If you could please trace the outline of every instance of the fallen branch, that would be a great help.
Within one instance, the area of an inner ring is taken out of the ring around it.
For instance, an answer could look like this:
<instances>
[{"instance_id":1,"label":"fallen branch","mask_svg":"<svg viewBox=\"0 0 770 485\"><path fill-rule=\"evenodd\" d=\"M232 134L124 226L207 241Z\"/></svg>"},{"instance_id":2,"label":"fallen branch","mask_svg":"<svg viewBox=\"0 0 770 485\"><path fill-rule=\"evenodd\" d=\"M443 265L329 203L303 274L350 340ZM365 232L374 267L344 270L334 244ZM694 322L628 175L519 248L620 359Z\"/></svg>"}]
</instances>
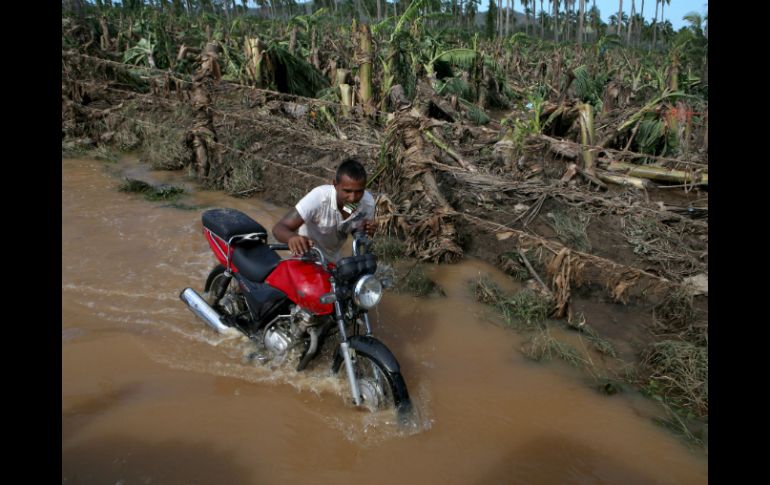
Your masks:
<instances>
[{"instance_id":1,"label":"fallen branch","mask_svg":"<svg viewBox=\"0 0 770 485\"><path fill-rule=\"evenodd\" d=\"M626 303L628 290L632 288L638 288L637 295L653 300L662 298L671 290L681 287L681 283L675 282L635 267L627 266L602 257L570 249L559 243L501 224L490 221L464 213L456 213L467 220L486 229L492 233L504 231L510 231L518 239L520 247L526 247L539 246L556 256L566 249L569 249L571 263L580 267L582 271L571 274L572 280L589 281L595 281L603 283L608 290L610 295L617 301ZM594 272L589 277L588 272Z\"/></svg>"},{"instance_id":2,"label":"fallen branch","mask_svg":"<svg viewBox=\"0 0 770 485\"><path fill-rule=\"evenodd\" d=\"M663 162L669 162L677 164L691 165L704 167L708 167L708 164L699 162L687 161L674 158L654 155L623 150L618 150L597 145L586 146L568 139L559 139L543 134L539 134L534 138L548 144L552 150L566 158L572 159L576 159L580 150L584 148L595 149L597 154L602 152L619 158L623 156L634 159L641 158L657 160ZM611 160L600 158L596 162L607 165Z\"/></svg>"},{"instance_id":3,"label":"fallen branch","mask_svg":"<svg viewBox=\"0 0 770 485\"><path fill-rule=\"evenodd\" d=\"M647 180L631 176L625 175L610 174L600 170L597 174L598 178L605 182L625 186L630 186L642 189L652 188L653 184Z\"/></svg>"},{"instance_id":4,"label":"fallen branch","mask_svg":"<svg viewBox=\"0 0 770 485\"><path fill-rule=\"evenodd\" d=\"M328 111L325 106L320 106L318 110L322 113L333 128L338 137L342 140L347 140L347 136L339 129L332 116Z\"/></svg>"},{"instance_id":5,"label":"fallen branch","mask_svg":"<svg viewBox=\"0 0 770 485\"><path fill-rule=\"evenodd\" d=\"M430 141L435 145L443 150L447 153L460 164L463 168L472 172L477 172L478 170L474 165L463 160L464 159L447 145L441 141L428 129L428 130L423 131L423 135Z\"/></svg>"},{"instance_id":6,"label":"fallen branch","mask_svg":"<svg viewBox=\"0 0 770 485\"><path fill-rule=\"evenodd\" d=\"M526 257L523 252L519 252L519 255L528 270L533 277L539 284L547 294L552 295L552 293L548 287L543 281L534 269L530 262Z\"/></svg>"},{"instance_id":7,"label":"fallen branch","mask_svg":"<svg viewBox=\"0 0 770 485\"><path fill-rule=\"evenodd\" d=\"M636 165L617 161L613 161L608 165L607 169L611 171L623 171L630 176L655 180L693 184L708 185L708 173L703 173L699 174L688 171L676 170L650 165Z\"/></svg>"}]
</instances>

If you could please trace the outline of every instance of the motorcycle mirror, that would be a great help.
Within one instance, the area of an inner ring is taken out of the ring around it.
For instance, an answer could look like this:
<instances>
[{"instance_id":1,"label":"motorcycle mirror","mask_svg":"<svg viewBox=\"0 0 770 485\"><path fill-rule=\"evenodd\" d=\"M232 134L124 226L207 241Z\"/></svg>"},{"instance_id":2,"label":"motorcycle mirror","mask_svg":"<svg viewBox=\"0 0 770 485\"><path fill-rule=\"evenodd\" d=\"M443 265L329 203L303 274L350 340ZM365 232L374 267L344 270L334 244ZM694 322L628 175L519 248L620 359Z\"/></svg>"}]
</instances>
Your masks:
<instances>
[{"instance_id":1,"label":"motorcycle mirror","mask_svg":"<svg viewBox=\"0 0 770 485\"><path fill-rule=\"evenodd\" d=\"M325 304L330 304L335 302L337 298L336 299L336 295L334 292L330 292L323 295L319 298L320 303Z\"/></svg>"}]
</instances>

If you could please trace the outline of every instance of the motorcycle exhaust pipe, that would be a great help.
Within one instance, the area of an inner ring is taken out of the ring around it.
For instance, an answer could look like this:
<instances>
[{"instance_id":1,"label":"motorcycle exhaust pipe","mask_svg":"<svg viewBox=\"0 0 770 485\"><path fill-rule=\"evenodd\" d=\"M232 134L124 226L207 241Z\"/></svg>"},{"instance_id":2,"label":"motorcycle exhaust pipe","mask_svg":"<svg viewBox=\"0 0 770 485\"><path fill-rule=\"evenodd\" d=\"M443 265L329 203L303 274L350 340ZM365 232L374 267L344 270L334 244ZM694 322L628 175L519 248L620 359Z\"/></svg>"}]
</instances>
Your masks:
<instances>
[{"instance_id":1,"label":"motorcycle exhaust pipe","mask_svg":"<svg viewBox=\"0 0 770 485\"><path fill-rule=\"evenodd\" d=\"M180 299L186 303L190 310L212 328L219 333L226 333L230 331L230 327L223 323L220 316L196 291L191 288L187 288L180 293Z\"/></svg>"}]
</instances>

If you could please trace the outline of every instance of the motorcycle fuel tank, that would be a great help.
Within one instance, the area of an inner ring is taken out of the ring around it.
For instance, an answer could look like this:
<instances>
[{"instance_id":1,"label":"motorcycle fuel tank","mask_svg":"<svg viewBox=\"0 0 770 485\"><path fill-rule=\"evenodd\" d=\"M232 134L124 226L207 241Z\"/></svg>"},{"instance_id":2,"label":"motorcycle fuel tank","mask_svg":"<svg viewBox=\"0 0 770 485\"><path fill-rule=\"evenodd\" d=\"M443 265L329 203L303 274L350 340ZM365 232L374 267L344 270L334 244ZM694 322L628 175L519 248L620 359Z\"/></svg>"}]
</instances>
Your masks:
<instances>
[{"instance_id":1,"label":"motorcycle fuel tank","mask_svg":"<svg viewBox=\"0 0 770 485\"><path fill-rule=\"evenodd\" d=\"M289 299L301 307L317 315L325 315L333 312L333 304L324 304L319 301L321 296L332 291L328 273L317 264L296 260L283 260L266 279L266 283L284 292Z\"/></svg>"}]
</instances>

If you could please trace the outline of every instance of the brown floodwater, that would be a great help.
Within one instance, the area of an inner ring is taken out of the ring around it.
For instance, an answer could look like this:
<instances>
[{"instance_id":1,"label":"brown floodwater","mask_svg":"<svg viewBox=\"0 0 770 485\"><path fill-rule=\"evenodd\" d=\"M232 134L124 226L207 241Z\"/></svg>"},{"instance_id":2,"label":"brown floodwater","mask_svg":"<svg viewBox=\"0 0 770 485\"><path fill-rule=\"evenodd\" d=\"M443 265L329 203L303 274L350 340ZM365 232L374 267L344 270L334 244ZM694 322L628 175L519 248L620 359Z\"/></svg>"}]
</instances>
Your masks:
<instances>
[{"instance_id":1,"label":"brown floodwater","mask_svg":"<svg viewBox=\"0 0 770 485\"><path fill-rule=\"evenodd\" d=\"M204 280L215 261L200 231L201 207L231 207L244 211L268 228L288 209L255 199L235 199L220 193L196 190L180 173L152 172L130 159L113 165L93 160L66 159L62 161L62 483L76 483L349 483L355 481L371 483L706 483L708 469L705 454L691 449L649 418L649 402L626 395L605 396L591 389L573 370L559 364L535 364L520 353L524 338L501 326L470 293L467 282L484 273L512 290L515 285L494 267L477 260L430 268L430 276L444 289L445 297L417 298L387 292L373 319L374 332L398 357L418 414L413 426L399 430L391 414L357 410L348 403L346 382L330 376L321 358L308 372L268 368L246 358L253 349L247 339L215 334L187 309L177 295L188 285L201 293ZM124 176L185 185L191 191L181 202L188 210L116 191Z\"/></svg>"}]
</instances>

